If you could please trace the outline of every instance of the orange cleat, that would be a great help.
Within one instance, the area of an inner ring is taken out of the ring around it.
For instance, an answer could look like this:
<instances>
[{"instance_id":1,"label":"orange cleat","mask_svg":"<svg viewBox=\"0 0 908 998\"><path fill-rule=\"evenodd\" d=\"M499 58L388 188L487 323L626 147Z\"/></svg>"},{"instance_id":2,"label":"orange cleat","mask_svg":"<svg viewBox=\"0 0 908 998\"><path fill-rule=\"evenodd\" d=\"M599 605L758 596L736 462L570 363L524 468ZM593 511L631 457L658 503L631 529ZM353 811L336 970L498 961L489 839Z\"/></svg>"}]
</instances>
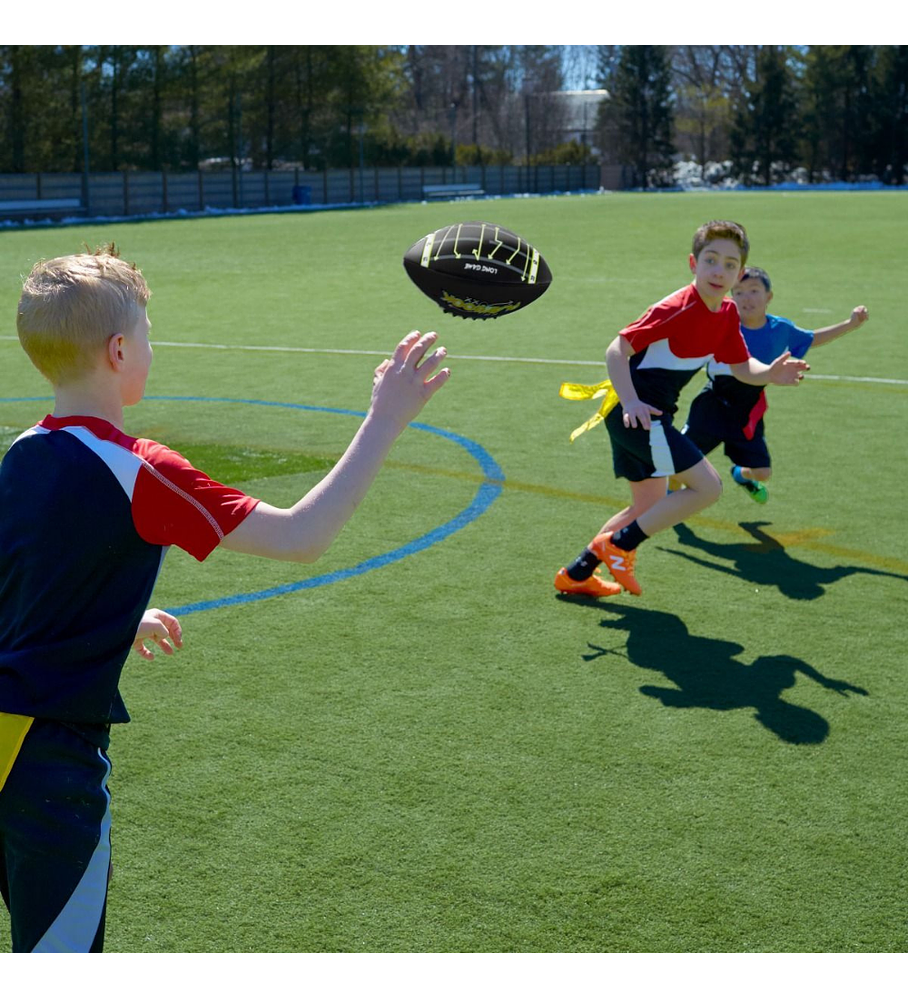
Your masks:
<instances>
[{"instance_id":1,"label":"orange cleat","mask_svg":"<svg viewBox=\"0 0 908 998\"><path fill-rule=\"evenodd\" d=\"M638 596L642 594L642 589L634 575L634 569L636 557L636 551L627 551L617 547L610 543L614 532L607 532L596 536L589 546L590 551L603 562L614 579L625 589L634 595Z\"/></svg>"},{"instance_id":2,"label":"orange cleat","mask_svg":"<svg viewBox=\"0 0 908 998\"><path fill-rule=\"evenodd\" d=\"M565 568L561 568L556 575L554 582L555 588L562 593L595 597L607 597L617 595L622 591L622 587L601 577L598 568L588 579L580 581L575 580L568 575Z\"/></svg>"}]
</instances>

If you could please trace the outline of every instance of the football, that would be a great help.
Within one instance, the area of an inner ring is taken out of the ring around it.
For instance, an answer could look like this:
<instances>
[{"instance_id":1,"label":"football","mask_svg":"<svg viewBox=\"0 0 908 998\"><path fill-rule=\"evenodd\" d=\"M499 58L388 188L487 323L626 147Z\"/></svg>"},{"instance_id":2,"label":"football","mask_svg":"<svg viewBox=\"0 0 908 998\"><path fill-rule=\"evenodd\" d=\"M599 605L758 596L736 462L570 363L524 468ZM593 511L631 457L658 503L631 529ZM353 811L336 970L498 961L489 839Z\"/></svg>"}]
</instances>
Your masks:
<instances>
[{"instance_id":1,"label":"football","mask_svg":"<svg viewBox=\"0 0 908 998\"><path fill-rule=\"evenodd\" d=\"M420 239L407 250L402 263L415 285L449 314L471 319L492 319L513 313L539 298L552 283L551 269L537 250L514 232L493 223L471 220L442 227Z\"/></svg>"}]
</instances>

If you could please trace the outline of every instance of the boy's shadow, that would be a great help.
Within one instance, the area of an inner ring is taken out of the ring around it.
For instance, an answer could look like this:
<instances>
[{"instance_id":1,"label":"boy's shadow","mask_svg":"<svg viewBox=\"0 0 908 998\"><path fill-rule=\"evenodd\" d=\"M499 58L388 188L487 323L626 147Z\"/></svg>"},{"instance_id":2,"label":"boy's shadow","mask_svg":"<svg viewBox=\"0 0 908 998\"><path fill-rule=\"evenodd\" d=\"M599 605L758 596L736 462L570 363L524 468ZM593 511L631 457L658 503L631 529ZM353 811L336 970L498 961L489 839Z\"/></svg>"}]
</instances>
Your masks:
<instances>
[{"instance_id":1,"label":"boy's shadow","mask_svg":"<svg viewBox=\"0 0 908 998\"><path fill-rule=\"evenodd\" d=\"M756 543L737 542L725 544L700 539L686 524L680 523L673 528L680 543L733 563L728 565L702 559L690 553L664 547L660 549L703 566L744 579L758 586L776 586L783 595L792 599L813 600L825 594L824 586L858 573L908 580L904 575L858 566L841 565L830 568L821 568L791 557L781 543L761 530L768 522L741 522L742 527L755 539Z\"/></svg>"},{"instance_id":2,"label":"boy's shadow","mask_svg":"<svg viewBox=\"0 0 908 998\"><path fill-rule=\"evenodd\" d=\"M745 650L740 644L692 635L679 617L662 611L643 609L615 602L604 606L591 600L589 604L616 614L601 621L602 628L627 631L626 655L633 664L662 674L673 686L643 685L639 691L669 707L719 710L752 709L756 720L783 741L794 744L816 744L825 740L829 731L828 721L813 710L787 702L781 697L782 691L794 687L798 672L844 697L850 692L866 696L868 691L844 681L827 678L807 663L788 655L760 656L750 665L744 665L733 658ZM586 662L616 652L590 644L592 652L583 656Z\"/></svg>"}]
</instances>

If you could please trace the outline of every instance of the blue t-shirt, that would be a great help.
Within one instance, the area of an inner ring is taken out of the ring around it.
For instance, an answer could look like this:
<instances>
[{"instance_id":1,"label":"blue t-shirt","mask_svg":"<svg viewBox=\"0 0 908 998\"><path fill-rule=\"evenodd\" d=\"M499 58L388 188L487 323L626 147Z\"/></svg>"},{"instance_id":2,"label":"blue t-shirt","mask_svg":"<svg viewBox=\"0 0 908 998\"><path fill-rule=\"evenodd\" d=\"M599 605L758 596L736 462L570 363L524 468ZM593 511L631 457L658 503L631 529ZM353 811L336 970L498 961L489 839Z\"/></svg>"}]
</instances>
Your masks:
<instances>
[{"instance_id":1,"label":"blue t-shirt","mask_svg":"<svg viewBox=\"0 0 908 998\"><path fill-rule=\"evenodd\" d=\"M767 314L767 323L759 329L748 329L741 325L741 331L752 356L764 363L769 364L788 349L794 358L803 358L813 343L814 332L802 329L786 318Z\"/></svg>"}]
</instances>

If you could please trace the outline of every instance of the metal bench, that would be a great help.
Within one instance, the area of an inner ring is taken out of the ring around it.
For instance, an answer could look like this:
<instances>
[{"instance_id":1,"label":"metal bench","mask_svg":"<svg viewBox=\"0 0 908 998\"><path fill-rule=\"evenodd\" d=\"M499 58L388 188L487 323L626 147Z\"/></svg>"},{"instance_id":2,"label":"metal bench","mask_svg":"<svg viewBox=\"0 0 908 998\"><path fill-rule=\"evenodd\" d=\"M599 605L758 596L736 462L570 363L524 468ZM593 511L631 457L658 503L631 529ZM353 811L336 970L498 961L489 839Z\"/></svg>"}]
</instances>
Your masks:
<instances>
[{"instance_id":1,"label":"metal bench","mask_svg":"<svg viewBox=\"0 0 908 998\"><path fill-rule=\"evenodd\" d=\"M451 184L439 184L423 185L423 198L430 199L456 197L484 196L485 192L479 185L472 183L455 183Z\"/></svg>"},{"instance_id":2,"label":"metal bench","mask_svg":"<svg viewBox=\"0 0 908 998\"><path fill-rule=\"evenodd\" d=\"M73 214L80 214L86 212L80 198L45 198L38 199L0 200L0 218L12 218L63 217Z\"/></svg>"}]
</instances>

